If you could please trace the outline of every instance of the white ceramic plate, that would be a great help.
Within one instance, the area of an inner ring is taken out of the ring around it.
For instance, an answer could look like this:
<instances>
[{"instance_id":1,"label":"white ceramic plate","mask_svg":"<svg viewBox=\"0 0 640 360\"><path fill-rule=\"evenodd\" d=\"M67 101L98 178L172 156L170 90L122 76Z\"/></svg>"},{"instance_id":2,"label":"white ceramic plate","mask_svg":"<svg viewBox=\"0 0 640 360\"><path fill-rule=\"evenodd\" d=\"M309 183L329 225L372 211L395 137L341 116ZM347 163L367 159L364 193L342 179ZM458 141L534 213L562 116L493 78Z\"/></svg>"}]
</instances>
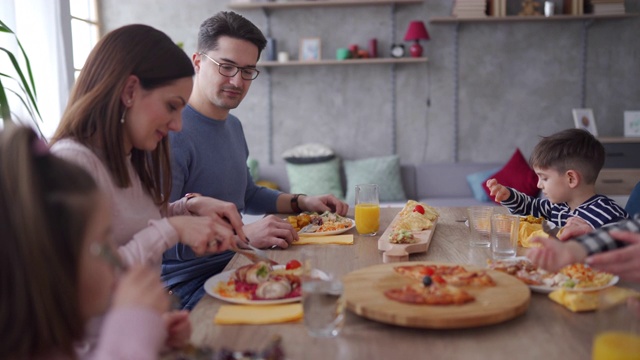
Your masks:
<instances>
[{"instance_id":1,"label":"white ceramic plate","mask_svg":"<svg viewBox=\"0 0 640 360\"><path fill-rule=\"evenodd\" d=\"M227 282L236 270L229 270L210 277L204 284L205 291L211 296L221 300L237 304L252 305L268 305L289 303L301 301L301 296L282 299L268 300L250 300L242 298L231 298L225 297L216 292L215 289L220 281ZM322 271L313 268L312 272L312 276L324 279L329 277L328 275ZM284 269L286 265L274 265L273 269Z\"/></svg>"},{"instance_id":2,"label":"white ceramic plate","mask_svg":"<svg viewBox=\"0 0 640 360\"><path fill-rule=\"evenodd\" d=\"M311 233L311 232L300 233L300 235L307 236L317 236L336 235L341 234L350 230L355 227L355 221L352 219L348 219L351 221L351 225L348 227L344 229L337 230L324 232L315 232Z\"/></svg>"},{"instance_id":3,"label":"white ceramic plate","mask_svg":"<svg viewBox=\"0 0 640 360\"><path fill-rule=\"evenodd\" d=\"M579 291L592 291L601 290L612 286L616 284L619 280L619 276L614 276L609 283L602 286L597 287L583 288L565 288L565 290L578 292ZM541 285L529 285L530 289L535 292L542 293L546 294L558 289L562 288L561 286L557 286L553 287Z\"/></svg>"}]
</instances>

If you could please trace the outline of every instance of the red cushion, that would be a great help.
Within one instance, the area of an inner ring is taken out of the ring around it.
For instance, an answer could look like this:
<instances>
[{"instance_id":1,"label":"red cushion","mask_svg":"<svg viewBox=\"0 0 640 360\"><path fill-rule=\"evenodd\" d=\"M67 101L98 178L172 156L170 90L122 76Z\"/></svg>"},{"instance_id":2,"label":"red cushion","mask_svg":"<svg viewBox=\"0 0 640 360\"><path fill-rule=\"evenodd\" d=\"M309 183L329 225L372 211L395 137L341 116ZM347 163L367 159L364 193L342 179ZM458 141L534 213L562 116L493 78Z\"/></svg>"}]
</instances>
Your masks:
<instances>
[{"instance_id":1,"label":"red cushion","mask_svg":"<svg viewBox=\"0 0 640 360\"><path fill-rule=\"evenodd\" d=\"M506 163L504 167L488 179L495 178L498 182L498 183L504 186L510 187L530 196L538 196L539 190L537 187L538 177L534 171L531 168L519 149L516 149L510 160ZM486 182L482 184L485 191L491 199L495 201L495 197L490 196L490 191L487 187Z\"/></svg>"}]
</instances>

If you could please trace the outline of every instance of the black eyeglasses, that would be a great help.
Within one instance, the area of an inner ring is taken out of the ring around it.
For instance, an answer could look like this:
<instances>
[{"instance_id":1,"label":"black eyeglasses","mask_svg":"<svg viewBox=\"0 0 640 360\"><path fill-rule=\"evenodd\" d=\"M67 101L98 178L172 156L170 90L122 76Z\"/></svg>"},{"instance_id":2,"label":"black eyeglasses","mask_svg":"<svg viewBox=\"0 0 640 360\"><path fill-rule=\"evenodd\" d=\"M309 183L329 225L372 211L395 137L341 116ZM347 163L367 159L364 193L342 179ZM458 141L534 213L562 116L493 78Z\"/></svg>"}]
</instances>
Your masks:
<instances>
[{"instance_id":1,"label":"black eyeglasses","mask_svg":"<svg viewBox=\"0 0 640 360\"><path fill-rule=\"evenodd\" d=\"M257 78L260 72L257 69L249 67L240 67L230 64L221 64L216 61L204 53L199 53L209 59L219 67L219 73L224 76L229 77L233 77L240 71L242 79L247 80L253 80Z\"/></svg>"}]
</instances>

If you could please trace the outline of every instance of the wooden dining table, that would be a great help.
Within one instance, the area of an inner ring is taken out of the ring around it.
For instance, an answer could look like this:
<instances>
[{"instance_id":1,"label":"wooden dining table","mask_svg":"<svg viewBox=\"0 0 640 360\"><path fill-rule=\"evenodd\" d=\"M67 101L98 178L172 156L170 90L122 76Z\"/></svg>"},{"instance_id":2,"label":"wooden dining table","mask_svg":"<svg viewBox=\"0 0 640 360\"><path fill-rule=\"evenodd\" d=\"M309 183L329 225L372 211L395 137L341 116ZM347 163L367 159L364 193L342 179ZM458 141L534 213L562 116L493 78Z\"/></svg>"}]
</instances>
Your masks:
<instances>
[{"instance_id":1,"label":"wooden dining table","mask_svg":"<svg viewBox=\"0 0 640 360\"><path fill-rule=\"evenodd\" d=\"M416 358L451 359L590 359L592 340L598 326L597 314L593 312L574 313L550 300L547 295L533 292L528 309L524 314L499 324L463 329L435 329L409 328L386 324L366 319L348 311L342 332L336 338L314 338L308 334L302 322L267 325L214 325L213 319L220 306L226 303L206 294L190 314L193 330L191 341L194 345L235 350L257 350L266 346L274 336L282 337L282 347L287 359L412 359ZM295 245L285 249L266 250L269 257L283 264L292 259L299 259L305 252L320 269L327 269L337 276L343 276L353 271L384 262L382 252L378 250L378 236L360 236L353 228L354 245ZM437 208L440 215L428 252L411 254L409 260L469 264L485 267L490 254L489 248L471 247L469 243L469 228L465 225L466 209L453 208ZM381 208L380 235L390 223L401 208ZM244 257L236 255L224 270L231 270L249 263ZM618 285L638 289L637 285L622 283ZM523 254L526 249L519 249L519 254Z\"/></svg>"}]
</instances>

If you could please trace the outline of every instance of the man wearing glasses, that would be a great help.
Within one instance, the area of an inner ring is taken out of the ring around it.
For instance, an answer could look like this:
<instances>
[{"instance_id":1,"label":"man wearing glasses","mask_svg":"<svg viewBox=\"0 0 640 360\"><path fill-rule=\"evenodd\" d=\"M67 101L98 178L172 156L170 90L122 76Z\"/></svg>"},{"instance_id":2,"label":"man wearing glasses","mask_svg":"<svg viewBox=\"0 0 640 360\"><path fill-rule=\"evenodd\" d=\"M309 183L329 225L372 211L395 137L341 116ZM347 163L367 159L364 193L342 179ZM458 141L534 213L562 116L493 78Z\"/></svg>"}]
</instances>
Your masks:
<instances>
[{"instance_id":1,"label":"man wearing glasses","mask_svg":"<svg viewBox=\"0 0 640 360\"><path fill-rule=\"evenodd\" d=\"M234 203L239 210L249 214L282 213L331 210L345 216L349 206L331 195L311 196L288 194L255 185L250 176L246 161L249 154L241 122L228 112L238 107L260 72L256 68L256 64L266 44L266 39L258 28L244 17L232 12L221 12L202 22L198 36L197 52L192 56L195 70L194 88L188 104L182 112L183 128L181 132L170 134L173 179L171 199L178 199L188 194L199 194ZM185 308L191 309L204 294L203 284L211 276L221 271L234 255L230 251L214 255L197 258L188 246L178 245L163 254L163 279L170 290L180 296ZM264 248L275 246L286 248L293 241L298 240L298 235L288 222L275 216L267 216L259 221L244 226L244 232L254 246Z\"/></svg>"}]
</instances>

